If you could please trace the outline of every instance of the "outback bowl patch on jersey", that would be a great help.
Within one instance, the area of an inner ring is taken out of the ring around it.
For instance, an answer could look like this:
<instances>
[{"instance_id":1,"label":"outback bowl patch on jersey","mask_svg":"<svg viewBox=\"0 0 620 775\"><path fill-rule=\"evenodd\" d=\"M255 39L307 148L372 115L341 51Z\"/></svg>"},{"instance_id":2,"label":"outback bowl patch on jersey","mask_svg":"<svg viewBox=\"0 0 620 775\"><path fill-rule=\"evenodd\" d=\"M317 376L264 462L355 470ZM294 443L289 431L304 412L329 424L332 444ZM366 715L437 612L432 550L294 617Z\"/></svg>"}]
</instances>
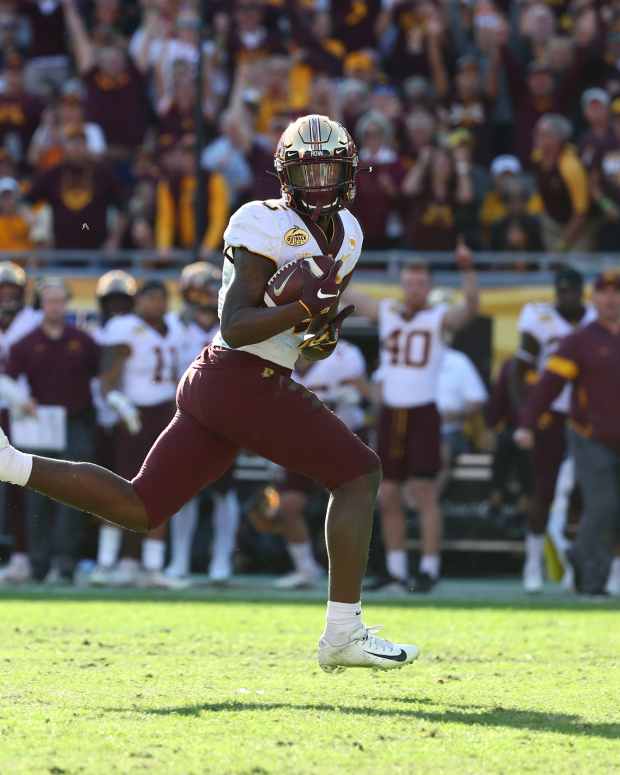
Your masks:
<instances>
[{"instance_id":1,"label":"outback bowl patch on jersey","mask_svg":"<svg viewBox=\"0 0 620 775\"><path fill-rule=\"evenodd\" d=\"M305 245L309 239L309 233L306 231L298 227L293 227L287 231L284 236L284 240L286 244L292 247L297 247Z\"/></svg>"}]
</instances>

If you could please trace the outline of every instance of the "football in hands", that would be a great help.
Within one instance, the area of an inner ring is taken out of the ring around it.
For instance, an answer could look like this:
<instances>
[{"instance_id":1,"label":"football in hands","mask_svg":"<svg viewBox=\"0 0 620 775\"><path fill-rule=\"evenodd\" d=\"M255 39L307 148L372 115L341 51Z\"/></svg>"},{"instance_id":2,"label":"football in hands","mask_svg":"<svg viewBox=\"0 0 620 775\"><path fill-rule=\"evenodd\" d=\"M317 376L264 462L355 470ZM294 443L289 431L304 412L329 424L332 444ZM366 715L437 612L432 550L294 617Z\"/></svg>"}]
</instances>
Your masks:
<instances>
[{"instance_id":1,"label":"football in hands","mask_svg":"<svg viewBox=\"0 0 620 775\"><path fill-rule=\"evenodd\" d=\"M288 262L279 268L271 277L266 286L264 296L265 306L272 307L289 304L299 300L302 296L304 283L304 274L307 270L317 279L323 277L332 267L334 260L331 256L322 255L316 256L299 258Z\"/></svg>"}]
</instances>

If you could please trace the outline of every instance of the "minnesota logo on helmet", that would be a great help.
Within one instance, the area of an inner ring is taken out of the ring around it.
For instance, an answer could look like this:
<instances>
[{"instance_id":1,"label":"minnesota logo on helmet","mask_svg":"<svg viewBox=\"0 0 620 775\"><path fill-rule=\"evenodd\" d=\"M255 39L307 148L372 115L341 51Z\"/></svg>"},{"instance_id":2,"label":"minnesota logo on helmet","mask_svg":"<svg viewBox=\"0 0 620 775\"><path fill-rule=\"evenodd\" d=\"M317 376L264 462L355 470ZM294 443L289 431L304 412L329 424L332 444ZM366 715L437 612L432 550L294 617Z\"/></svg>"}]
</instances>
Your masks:
<instances>
[{"instance_id":1,"label":"minnesota logo on helmet","mask_svg":"<svg viewBox=\"0 0 620 775\"><path fill-rule=\"evenodd\" d=\"M137 289L137 284L133 277L128 273L121 270L111 270L100 277L96 286L96 297L100 300L112 294L119 294L131 297L135 296Z\"/></svg>"},{"instance_id":2,"label":"minnesota logo on helmet","mask_svg":"<svg viewBox=\"0 0 620 775\"><path fill-rule=\"evenodd\" d=\"M282 192L289 206L318 218L320 215L335 212L353 201L356 192L355 183L359 160L355 144L350 134L342 124L323 115L314 114L301 117L289 125L279 140L274 157L274 166L281 185Z\"/></svg>"},{"instance_id":3,"label":"minnesota logo on helmet","mask_svg":"<svg viewBox=\"0 0 620 775\"><path fill-rule=\"evenodd\" d=\"M181 293L188 304L196 306L211 307L217 307L217 297L222 278L221 269L205 261L199 261L188 265L182 271L180 282Z\"/></svg>"}]
</instances>

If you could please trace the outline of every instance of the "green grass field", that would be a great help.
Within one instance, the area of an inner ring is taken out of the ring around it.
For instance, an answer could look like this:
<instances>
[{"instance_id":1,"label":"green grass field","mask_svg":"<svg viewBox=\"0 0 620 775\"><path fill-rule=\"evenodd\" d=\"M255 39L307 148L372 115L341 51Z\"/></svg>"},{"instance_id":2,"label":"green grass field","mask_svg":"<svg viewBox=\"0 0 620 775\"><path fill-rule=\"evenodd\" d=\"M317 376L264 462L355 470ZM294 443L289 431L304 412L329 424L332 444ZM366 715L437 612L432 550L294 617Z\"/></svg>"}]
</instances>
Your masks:
<instances>
[{"instance_id":1,"label":"green grass field","mask_svg":"<svg viewBox=\"0 0 620 775\"><path fill-rule=\"evenodd\" d=\"M384 624L386 636L411 637L423 650L416 665L390 673L351 670L335 677L323 674L315 663L315 642L322 628L324 607L318 595L272 597L258 585L217 593L197 589L183 594L95 593L85 590L53 591L38 589L0 592L0 773L199 773L261 775L276 773L433 773L620 773L620 609L617 603L583 603L552 594L532 602L524 598L513 583L446 582L435 597L398 604L365 602L365 622Z\"/></svg>"}]
</instances>

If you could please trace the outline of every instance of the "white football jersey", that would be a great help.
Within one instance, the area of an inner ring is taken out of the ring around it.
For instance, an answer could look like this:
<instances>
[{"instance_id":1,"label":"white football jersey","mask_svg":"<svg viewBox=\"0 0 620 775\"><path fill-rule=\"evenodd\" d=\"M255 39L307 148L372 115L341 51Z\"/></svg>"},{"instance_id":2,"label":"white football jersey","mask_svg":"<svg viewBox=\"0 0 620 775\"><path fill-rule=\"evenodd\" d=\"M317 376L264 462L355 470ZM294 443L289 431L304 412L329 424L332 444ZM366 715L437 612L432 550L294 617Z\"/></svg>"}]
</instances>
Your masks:
<instances>
[{"instance_id":1,"label":"white football jersey","mask_svg":"<svg viewBox=\"0 0 620 775\"><path fill-rule=\"evenodd\" d=\"M256 201L247 203L234 213L224 233L226 259L224 263L222 284L219 295L219 314L220 318L228 290L233 282L235 270L233 261L232 248L241 247L272 260L276 269L294 259L323 254L323 250L301 216L287 205L283 198L278 200ZM299 354L298 347L303 338L303 333L297 334L291 329L261 342L237 348L288 368L293 368ZM363 238L362 230L356 218L347 209L342 209L335 215L335 224L338 232L342 226L342 241L334 258L343 262L339 275L340 280L352 272L360 256ZM229 347L219 332L213 343L221 347Z\"/></svg>"},{"instance_id":2,"label":"white football jersey","mask_svg":"<svg viewBox=\"0 0 620 775\"><path fill-rule=\"evenodd\" d=\"M173 322L167 324L168 331L164 336L135 314L114 316L106 325L103 334L104 345L108 346L127 345L131 350L131 355L126 360L119 389L137 406L152 406L168 401L174 401L179 373L179 356L182 343L182 330Z\"/></svg>"},{"instance_id":3,"label":"white football jersey","mask_svg":"<svg viewBox=\"0 0 620 775\"><path fill-rule=\"evenodd\" d=\"M383 402L386 406L408 408L437 402L439 372L446 347L443 338L442 323L449 305L440 304L420 310L408 321L402 314L402 305L391 299L384 299L379 304L378 324L381 348L380 363Z\"/></svg>"},{"instance_id":4,"label":"white football jersey","mask_svg":"<svg viewBox=\"0 0 620 775\"><path fill-rule=\"evenodd\" d=\"M205 347L211 343L219 330L219 325L217 324L207 331L193 321L186 323L178 313L171 312L166 315L166 321L168 325L178 328L182 333L180 350L179 351L179 362L180 376L184 373L189 366Z\"/></svg>"},{"instance_id":5,"label":"white football jersey","mask_svg":"<svg viewBox=\"0 0 620 775\"><path fill-rule=\"evenodd\" d=\"M437 400L437 406L441 415L463 413L471 404L485 403L488 397L486 388L476 368L470 358L462 352L446 347L439 374ZM448 421L442 420L442 430L446 432L462 428L463 421Z\"/></svg>"},{"instance_id":6,"label":"white football jersey","mask_svg":"<svg viewBox=\"0 0 620 775\"><path fill-rule=\"evenodd\" d=\"M561 340L576 329L589 324L596 319L597 315L595 308L588 304L582 320L575 326L561 316L553 304L545 302L537 303L532 302L525 305L522 309L518 324L519 333L527 333L536 339L540 345L540 350L536 367L539 373L543 372L548 358L557 350ZM571 386L567 384L558 397L553 403L551 408L556 411L566 413L570 411Z\"/></svg>"},{"instance_id":7,"label":"white football jersey","mask_svg":"<svg viewBox=\"0 0 620 775\"><path fill-rule=\"evenodd\" d=\"M303 375L294 370L292 378L316 394L318 398L332 406L336 414L351 430L356 431L364 426L364 413L360 406L361 396L358 390L353 387L354 393L348 391L349 395L343 400L343 387L348 386L366 375L366 370L364 358L359 348L345 340L340 339L333 353L325 359L314 362ZM356 392L357 402L350 400Z\"/></svg>"},{"instance_id":8,"label":"white football jersey","mask_svg":"<svg viewBox=\"0 0 620 775\"><path fill-rule=\"evenodd\" d=\"M4 374L6 371L10 349L14 344L32 332L41 322L43 316L41 311L36 311L31 307L26 306L19 311L6 330L0 330L0 373ZM6 403L0 400L0 408L6 408Z\"/></svg>"}]
</instances>

